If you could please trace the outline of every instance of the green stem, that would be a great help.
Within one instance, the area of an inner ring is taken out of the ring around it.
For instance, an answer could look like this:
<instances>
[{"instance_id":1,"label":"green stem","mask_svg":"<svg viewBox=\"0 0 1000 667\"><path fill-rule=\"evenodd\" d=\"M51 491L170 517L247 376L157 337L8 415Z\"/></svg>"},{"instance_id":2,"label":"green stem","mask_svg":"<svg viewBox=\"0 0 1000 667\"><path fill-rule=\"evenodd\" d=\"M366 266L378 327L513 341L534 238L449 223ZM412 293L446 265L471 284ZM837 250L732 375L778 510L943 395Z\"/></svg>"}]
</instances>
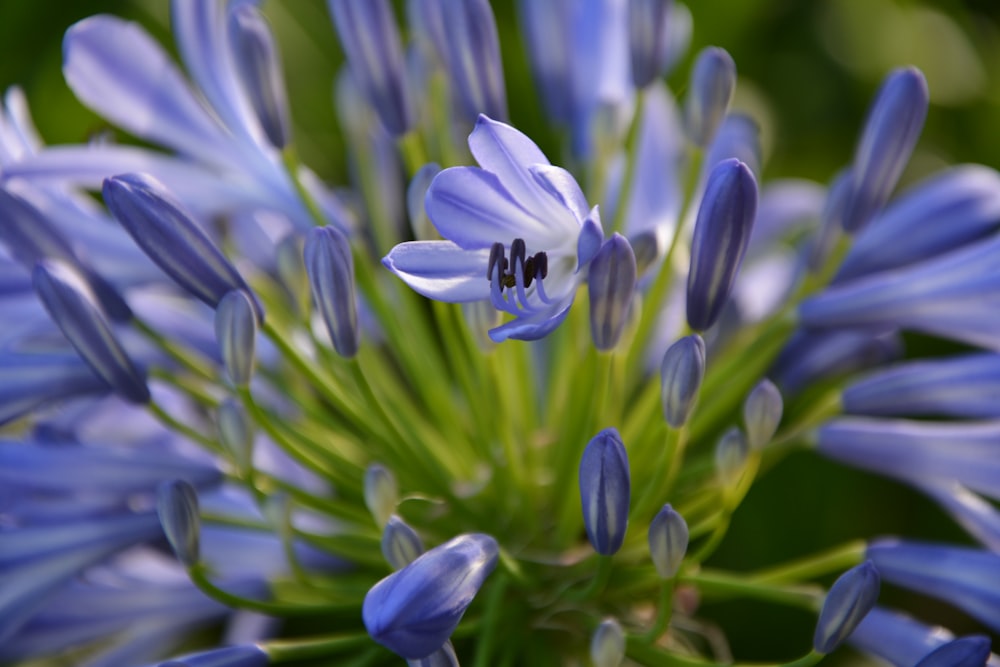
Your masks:
<instances>
[{"instance_id":1,"label":"green stem","mask_svg":"<svg viewBox=\"0 0 1000 667\"><path fill-rule=\"evenodd\" d=\"M196 587L208 596L231 608L246 609L273 616L286 617L320 615L336 611L340 608L329 605L310 605L263 601L247 598L230 593L218 587L208 579L205 564L200 562L188 568L189 577Z\"/></svg>"},{"instance_id":2,"label":"green stem","mask_svg":"<svg viewBox=\"0 0 1000 667\"><path fill-rule=\"evenodd\" d=\"M348 650L352 651L358 647L371 644L371 638L365 633L345 635L312 639L281 640L269 642L260 646L267 653L270 664L325 658L342 653Z\"/></svg>"},{"instance_id":3,"label":"green stem","mask_svg":"<svg viewBox=\"0 0 1000 667\"><path fill-rule=\"evenodd\" d=\"M669 625L673 609L673 597L676 579L675 577L668 580L663 581L655 620L647 632L641 635L641 640L647 642L656 642L663 634Z\"/></svg>"},{"instance_id":4,"label":"green stem","mask_svg":"<svg viewBox=\"0 0 1000 667\"><path fill-rule=\"evenodd\" d=\"M704 596L724 598L748 597L817 611L823 599L823 590L814 586L782 586L751 580L744 575L705 569L693 574L685 574L678 578L681 582L695 585Z\"/></svg>"},{"instance_id":5,"label":"green stem","mask_svg":"<svg viewBox=\"0 0 1000 667\"><path fill-rule=\"evenodd\" d=\"M758 584L781 584L786 582L807 580L834 572L841 572L862 562L867 548L867 543L862 540L856 540L824 552L788 563L747 575L748 579Z\"/></svg>"},{"instance_id":6,"label":"green stem","mask_svg":"<svg viewBox=\"0 0 1000 667\"><path fill-rule=\"evenodd\" d=\"M477 646L473 667L488 667L492 662L496 632L500 624L499 617L503 604L505 591L509 578L501 573L496 582L494 582L488 593L486 600L486 607L482 616L483 624L483 629L477 638Z\"/></svg>"}]
</instances>

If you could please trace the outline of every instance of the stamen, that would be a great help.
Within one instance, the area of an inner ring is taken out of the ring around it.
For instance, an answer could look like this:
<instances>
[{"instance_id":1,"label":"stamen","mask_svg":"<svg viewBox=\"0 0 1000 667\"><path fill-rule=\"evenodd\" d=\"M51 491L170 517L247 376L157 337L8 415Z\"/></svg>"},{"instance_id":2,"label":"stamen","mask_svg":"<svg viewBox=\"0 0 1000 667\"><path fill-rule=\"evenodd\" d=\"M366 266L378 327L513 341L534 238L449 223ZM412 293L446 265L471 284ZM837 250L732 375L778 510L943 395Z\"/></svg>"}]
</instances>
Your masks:
<instances>
[{"instance_id":1,"label":"stamen","mask_svg":"<svg viewBox=\"0 0 1000 667\"><path fill-rule=\"evenodd\" d=\"M511 305L516 309L517 298L526 308L527 304L527 295L525 291L537 277L539 291L541 287L541 280L547 277L548 269L546 252L539 252L528 258L525 240L516 237L511 244L510 259L506 258L503 244L498 242L491 246L486 278L491 282L491 293L495 284L496 292L494 300L502 294L504 288L512 289L517 288L517 297L505 302L509 307L497 307L508 312ZM516 279L520 271L521 280Z\"/></svg>"}]
</instances>

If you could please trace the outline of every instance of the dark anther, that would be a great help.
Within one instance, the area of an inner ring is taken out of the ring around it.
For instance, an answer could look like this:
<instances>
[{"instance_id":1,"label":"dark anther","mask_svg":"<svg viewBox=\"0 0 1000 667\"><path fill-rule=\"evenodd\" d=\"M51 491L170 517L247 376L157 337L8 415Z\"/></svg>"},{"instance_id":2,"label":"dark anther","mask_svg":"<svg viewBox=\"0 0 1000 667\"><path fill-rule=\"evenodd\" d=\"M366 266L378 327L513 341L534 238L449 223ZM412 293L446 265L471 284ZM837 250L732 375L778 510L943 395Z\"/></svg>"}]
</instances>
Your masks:
<instances>
[{"instance_id":1,"label":"dark anther","mask_svg":"<svg viewBox=\"0 0 1000 667\"><path fill-rule=\"evenodd\" d=\"M502 243L497 242L492 245L488 262L487 277L488 280L492 280L494 267L500 262L501 264L500 270L501 275L505 269L506 260L504 256L504 247Z\"/></svg>"},{"instance_id":2,"label":"dark anther","mask_svg":"<svg viewBox=\"0 0 1000 667\"><path fill-rule=\"evenodd\" d=\"M533 257L535 269L535 273L541 280L547 277L548 270L547 261L547 254L544 252L538 252Z\"/></svg>"},{"instance_id":3,"label":"dark anther","mask_svg":"<svg viewBox=\"0 0 1000 667\"><path fill-rule=\"evenodd\" d=\"M535 276L536 269L535 258L534 256L527 258L524 265L524 284L525 288L529 287Z\"/></svg>"},{"instance_id":4,"label":"dark anther","mask_svg":"<svg viewBox=\"0 0 1000 667\"><path fill-rule=\"evenodd\" d=\"M492 282L495 268L497 272L497 278L501 292L506 288L514 288L517 284L516 270L520 263L522 283L524 288L528 288L535 279L544 279L547 275L547 256L545 252L539 252L532 256L527 257L526 242L519 238L511 242L510 259L506 258L503 243L494 243L491 247L487 271L487 278Z\"/></svg>"}]
</instances>

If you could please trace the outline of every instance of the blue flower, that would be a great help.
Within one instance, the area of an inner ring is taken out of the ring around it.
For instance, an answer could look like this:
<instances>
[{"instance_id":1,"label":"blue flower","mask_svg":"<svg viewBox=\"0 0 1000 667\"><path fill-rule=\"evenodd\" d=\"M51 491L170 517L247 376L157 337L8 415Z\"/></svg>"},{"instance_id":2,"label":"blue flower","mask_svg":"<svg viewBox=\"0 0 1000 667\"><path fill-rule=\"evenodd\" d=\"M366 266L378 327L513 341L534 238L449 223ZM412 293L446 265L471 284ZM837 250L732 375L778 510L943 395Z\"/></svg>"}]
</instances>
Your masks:
<instances>
[{"instance_id":1,"label":"blue flower","mask_svg":"<svg viewBox=\"0 0 1000 667\"><path fill-rule=\"evenodd\" d=\"M813 645L816 651L825 654L830 653L845 640L875 605L879 594L880 582L879 573L869 560L842 574L831 587L824 601L814 635Z\"/></svg>"},{"instance_id":2,"label":"blue flower","mask_svg":"<svg viewBox=\"0 0 1000 667\"><path fill-rule=\"evenodd\" d=\"M609 427L597 434L588 444L582 456L579 471L579 482L584 524L590 543L599 554L609 556L617 552L622 546L627 528L631 489L631 480L627 455L618 430Z\"/></svg>"},{"instance_id":3,"label":"blue flower","mask_svg":"<svg viewBox=\"0 0 1000 667\"><path fill-rule=\"evenodd\" d=\"M904 615L876 606L868 614L849 637L848 642L855 648L864 652L881 658L899 667L912 667L937 648L946 645L954 636L942 627L931 627Z\"/></svg>"},{"instance_id":4,"label":"blue flower","mask_svg":"<svg viewBox=\"0 0 1000 667\"><path fill-rule=\"evenodd\" d=\"M427 214L446 241L418 241L399 244L383 260L384 265L420 294L443 302L466 302L489 299L497 309L513 315L515 319L489 331L495 343L508 339L533 340L544 337L563 321L586 274L583 270L598 251L603 238L597 208L589 210L580 187L568 172L551 165L535 144L512 127L481 115L468 143L481 167L458 167L444 170L434 179L426 195Z\"/></svg>"},{"instance_id":5,"label":"blue flower","mask_svg":"<svg viewBox=\"0 0 1000 667\"><path fill-rule=\"evenodd\" d=\"M468 534L460 536L425 553L404 568L379 581L366 595L362 610L365 625L372 638L407 659L422 659L442 648L488 575L493 571L498 559L498 544L492 537L482 534Z\"/></svg>"}]
</instances>

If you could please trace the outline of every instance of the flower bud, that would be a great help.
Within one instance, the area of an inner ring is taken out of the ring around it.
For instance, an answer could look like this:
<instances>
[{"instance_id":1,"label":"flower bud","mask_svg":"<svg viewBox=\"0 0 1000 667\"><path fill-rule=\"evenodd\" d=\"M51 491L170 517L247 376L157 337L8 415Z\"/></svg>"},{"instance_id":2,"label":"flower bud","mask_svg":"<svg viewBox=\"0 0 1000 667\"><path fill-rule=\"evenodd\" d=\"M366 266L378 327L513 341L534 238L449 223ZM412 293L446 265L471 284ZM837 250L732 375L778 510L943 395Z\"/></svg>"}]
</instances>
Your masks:
<instances>
[{"instance_id":1,"label":"flower bud","mask_svg":"<svg viewBox=\"0 0 1000 667\"><path fill-rule=\"evenodd\" d=\"M379 527L385 526L394 512L399 499L398 485L395 477L392 472L381 464L375 463L368 466L365 473L364 484L364 497L366 505Z\"/></svg>"},{"instance_id":2,"label":"flower bud","mask_svg":"<svg viewBox=\"0 0 1000 667\"><path fill-rule=\"evenodd\" d=\"M133 403L142 404L151 400L144 374L135 366L117 339L96 298L83 276L70 265L56 260L44 260L35 265L32 276L34 288L48 313L85 362L123 398Z\"/></svg>"},{"instance_id":3,"label":"flower bud","mask_svg":"<svg viewBox=\"0 0 1000 667\"><path fill-rule=\"evenodd\" d=\"M918 662L914 667L985 667L988 663L991 653L991 640L985 635L973 635L952 640L936 648Z\"/></svg>"},{"instance_id":4,"label":"flower bud","mask_svg":"<svg viewBox=\"0 0 1000 667\"><path fill-rule=\"evenodd\" d=\"M284 81L273 37L265 19L254 5L245 3L235 7L230 14L229 35L233 51L235 68L255 114L267 138L275 148L283 149L290 139L289 114Z\"/></svg>"},{"instance_id":5,"label":"flower bud","mask_svg":"<svg viewBox=\"0 0 1000 667\"><path fill-rule=\"evenodd\" d=\"M687 286L687 318L689 326L696 331L702 331L712 326L718 318L727 302L745 253L756 215L757 199L757 184L749 168L737 159L731 158L719 162L711 171L697 216L692 240L690 265Z\"/></svg>"},{"instance_id":6,"label":"flower bud","mask_svg":"<svg viewBox=\"0 0 1000 667\"><path fill-rule=\"evenodd\" d=\"M332 225L311 230L306 239L304 249L305 264L314 300L322 315L335 350L342 356L350 358L357 353L359 342L359 331L354 284L353 260L348 239Z\"/></svg>"},{"instance_id":7,"label":"flower bud","mask_svg":"<svg viewBox=\"0 0 1000 667\"><path fill-rule=\"evenodd\" d=\"M734 427L729 430L718 440L715 450L715 465L720 484L724 487L731 487L738 482L743 471L749 451L748 443L742 431Z\"/></svg>"},{"instance_id":8,"label":"flower bud","mask_svg":"<svg viewBox=\"0 0 1000 667\"><path fill-rule=\"evenodd\" d=\"M608 428L596 435L588 444L582 456L579 472L579 482L585 528L592 546L600 555L611 556L620 549L626 532L630 499L630 475L627 455L619 434L615 428Z\"/></svg>"},{"instance_id":9,"label":"flower bud","mask_svg":"<svg viewBox=\"0 0 1000 667\"><path fill-rule=\"evenodd\" d=\"M780 423L783 411L783 400L780 392L770 380L763 378L746 398L743 407L743 416L747 439L750 449L759 450L769 443L777 430Z\"/></svg>"},{"instance_id":10,"label":"flower bud","mask_svg":"<svg viewBox=\"0 0 1000 667\"><path fill-rule=\"evenodd\" d=\"M851 192L843 213L843 226L846 231L854 232L864 227L889 199L907 163L922 130L929 102L929 92L923 74L913 66L893 71L884 81L869 111L864 130L856 150L852 171L853 177Z\"/></svg>"},{"instance_id":11,"label":"flower bud","mask_svg":"<svg viewBox=\"0 0 1000 667\"><path fill-rule=\"evenodd\" d=\"M620 624L613 618L607 618L597 627L592 636L590 648L591 659L594 667L619 667L624 659L625 653L625 634Z\"/></svg>"},{"instance_id":12,"label":"flower bud","mask_svg":"<svg viewBox=\"0 0 1000 667\"><path fill-rule=\"evenodd\" d=\"M668 53L667 42L670 35L669 22L672 0L630 0L628 4L628 22L632 80L636 88L644 88L661 76L665 68L665 60Z\"/></svg>"},{"instance_id":13,"label":"flower bud","mask_svg":"<svg viewBox=\"0 0 1000 667\"><path fill-rule=\"evenodd\" d=\"M199 561L200 522L197 493L191 484L182 480L161 483L157 492L156 511L167 540L178 559L185 567L191 567Z\"/></svg>"},{"instance_id":14,"label":"flower bud","mask_svg":"<svg viewBox=\"0 0 1000 667\"><path fill-rule=\"evenodd\" d=\"M449 78L469 121L474 121L481 113L495 120L506 122L508 115L502 63L500 56L499 40L493 11L488 0L467 0L447 1L437 0L440 6L444 43L437 46L449 73Z\"/></svg>"},{"instance_id":15,"label":"flower bud","mask_svg":"<svg viewBox=\"0 0 1000 667\"><path fill-rule=\"evenodd\" d=\"M229 453L240 472L247 472L252 467L252 452L254 436L254 425L240 403L231 398L227 398L219 405L216 415L216 422L219 439L223 446Z\"/></svg>"},{"instance_id":16,"label":"flower bud","mask_svg":"<svg viewBox=\"0 0 1000 667\"><path fill-rule=\"evenodd\" d=\"M401 569L409 564L424 552L423 544L416 532L397 515L391 515L388 520L383 531L381 546L383 556L394 570Z\"/></svg>"},{"instance_id":17,"label":"flower bud","mask_svg":"<svg viewBox=\"0 0 1000 667\"><path fill-rule=\"evenodd\" d=\"M387 0L328 0L328 5L352 74L368 101L378 114L385 128L393 135L403 135L411 129L415 121L415 109L406 78L402 46L391 3Z\"/></svg>"},{"instance_id":18,"label":"flower bud","mask_svg":"<svg viewBox=\"0 0 1000 667\"><path fill-rule=\"evenodd\" d=\"M627 322L637 278L636 260L631 247L624 237L616 233L601 247L590 263L588 277L588 285L590 300L590 321L592 337L596 348L602 351L611 350L617 345Z\"/></svg>"},{"instance_id":19,"label":"flower bud","mask_svg":"<svg viewBox=\"0 0 1000 667\"><path fill-rule=\"evenodd\" d=\"M729 107L735 89L737 76L735 63L730 55L723 49L716 47L707 47L698 54L691 76L690 87L685 106L685 119L688 136L697 145L705 147L710 144Z\"/></svg>"},{"instance_id":20,"label":"flower bud","mask_svg":"<svg viewBox=\"0 0 1000 667\"><path fill-rule=\"evenodd\" d=\"M244 387L249 383L253 373L255 362L257 323L252 301L248 295L241 290L235 290L226 294L220 302L216 310L215 321L215 334L220 347L223 364L232 382L237 386Z\"/></svg>"},{"instance_id":21,"label":"flower bud","mask_svg":"<svg viewBox=\"0 0 1000 667\"><path fill-rule=\"evenodd\" d=\"M648 537L650 552L654 565L660 577L664 579L669 579L675 576L686 554L689 541L689 532L687 524L681 515L672 508L670 504L666 504L654 518L650 525Z\"/></svg>"},{"instance_id":22,"label":"flower bud","mask_svg":"<svg viewBox=\"0 0 1000 667\"><path fill-rule=\"evenodd\" d=\"M362 614L366 628L373 639L406 659L414 660L427 658L443 647L487 577L495 569L500 548L493 538L484 534L465 534L426 552L404 568L383 579L370 589L364 600Z\"/></svg>"},{"instance_id":23,"label":"flower bud","mask_svg":"<svg viewBox=\"0 0 1000 667\"><path fill-rule=\"evenodd\" d=\"M664 355L661 365L661 395L664 418L671 427L680 428L686 423L695 405L704 375L705 367L705 345L703 339L697 334L692 334L678 340L669 347Z\"/></svg>"},{"instance_id":24,"label":"flower bud","mask_svg":"<svg viewBox=\"0 0 1000 667\"><path fill-rule=\"evenodd\" d=\"M105 202L115 217L150 259L181 286L215 309L223 297L232 290L243 290L249 294L253 294L243 278L204 231L175 201L160 182L148 175L132 173L105 179L102 192ZM253 303L259 322L263 322L264 314L261 305L254 298Z\"/></svg>"},{"instance_id":25,"label":"flower bud","mask_svg":"<svg viewBox=\"0 0 1000 667\"><path fill-rule=\"evenodd\" d=\"M837 579L827 594L822 607L813 640L814 649L820 654L829 654L845 640L874 606L878 597L880 585L879 573L870 560L849 570Z\"/></svg>"}]
</instances>

